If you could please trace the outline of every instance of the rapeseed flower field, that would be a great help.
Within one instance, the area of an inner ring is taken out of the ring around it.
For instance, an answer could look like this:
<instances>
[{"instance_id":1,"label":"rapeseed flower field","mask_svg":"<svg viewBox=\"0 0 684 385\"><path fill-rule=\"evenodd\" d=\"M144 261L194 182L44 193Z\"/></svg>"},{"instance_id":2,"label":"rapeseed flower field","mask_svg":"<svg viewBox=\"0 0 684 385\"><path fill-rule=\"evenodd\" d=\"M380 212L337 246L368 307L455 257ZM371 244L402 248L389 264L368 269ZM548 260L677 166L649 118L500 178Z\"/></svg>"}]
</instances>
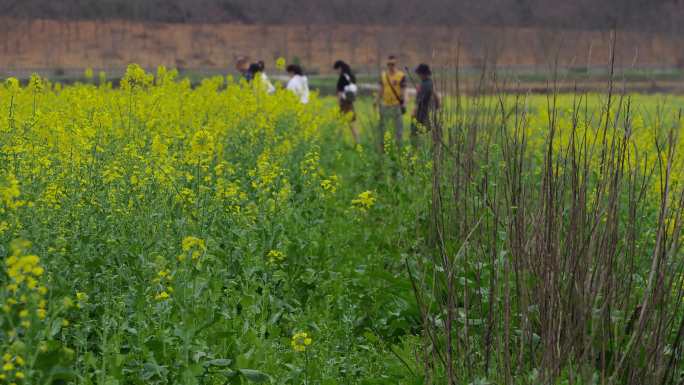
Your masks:
<instances>
[{"instance_id":1,"label":"rapeseed flower field","mask_svg":"<svg viewBox=\"0 0 684 385\"><path fill-rule=\"evenodd\" d=\"M304 377L304 363L296 353L307 347L309 360L322 367L333 351L346 351L329 370L337 373L344 366L352 377L360 375L353 353L358 347L346 346L357 320L340 318L343 297L334 294L345 290L344 282L325 282L345 270L331 265L346 265L348 247L338 241L349 236L339 224L355 220L351 200L364 186L353 188L329 166L339 148L322 150L322 137L336 131L342 122L336 111L319 99L304 107L284 89L272 96L229 78L207 78L197 88L161 66L154 75L132 64L118 87L100 77L100 82L62 86L35 75L25 87L11 77L0 88L3 122L0 129L0 253L4 259L0 295L0 349L4 355L0 384L65 382L113 384L264 382L274 378L293 383ZM307 375L314 380L332 376L324 371ZM313 340L337 341L329 345L310 345ZM329 313L324 321L316 314L323 309Z\"/></svg>"},{"instance_id":2,"label":"rapeseed flower field","mask_svg":"<svg viewBox=\"0 0 684 385\"><path fill-rule=\"evenodd\" d=\"M0 305L0 384L245 384L338 384L439 383L452 374L441 346L457 340L451 365L465 383L488 383L486 378L532 383L545 375L545 341L568 330L566 322L547 329L545 303L534 296L558 297L539 282L552 282L568 292L594 289L593 271L607 282L611 276L597 264L581 279L541 269L533 261L561 260L566 250L582 250L583 241L566 237L580 205L589 228L615 229L607 235L585 234L590 250L616 249L610 264L630 279L628 287L615 286L624 301L604 314L601 300L616 294L605 289L571 325L578 325L606 314L607 330L620 337L616 351L639 350L626 331L634 322L628 310L648 289L648 263L656 238L668 238L668 256L661 261L673 272L658 305L673 326L681 320L682 264L677 262L681 217L673 213L682 205L672 195L682 187L682 156L672 154L683 146L676 138L681 128L676 112L684 99L635 95L620 108L604 109L605 95L559 95L552 108L548 96L531 96L513 107L493 96L471 101L473 107L443 118L449 138L420 148L400 147L387 135L383 155L375 151L373 112L365 102L358 103L366 124L363 145L348 145L345 117L340 116L333 100L314 96L306 106L281 87L272 95L230 77L205 78L197 87L162 66L154 74L132 64L118 85L89 70L86 83L63 86L34 74L26 85L11 77L0 88ZM557 181L584 181L578 206L563 206L570 195L548 187ZM679 357L674 333L655 348L670 360ZM554 235L555 254L529 246L556 227ZM591 379L602 374L599 365L579 368ZM600 346L593 322L587 330L587 343ZM525 363L512 369L502 347ZM579 158L583 172L563 179ZM552 219L545 233L535 226L545 222L535 209ZM616 178L610 189L600 181L609 174ZM662 200L673 204L658 220ZM485 347L499 340L496 358ZM601 363L620 371L624 362ZM557 198L557 206L547 205L544 196ZM514 238L517 231L530 231L526 239ZM574 352L582 359L597 352ZM525 113L507 114L520 106ZM596 263L591 254L582 263Z\"/></svg>"}]
</instances>

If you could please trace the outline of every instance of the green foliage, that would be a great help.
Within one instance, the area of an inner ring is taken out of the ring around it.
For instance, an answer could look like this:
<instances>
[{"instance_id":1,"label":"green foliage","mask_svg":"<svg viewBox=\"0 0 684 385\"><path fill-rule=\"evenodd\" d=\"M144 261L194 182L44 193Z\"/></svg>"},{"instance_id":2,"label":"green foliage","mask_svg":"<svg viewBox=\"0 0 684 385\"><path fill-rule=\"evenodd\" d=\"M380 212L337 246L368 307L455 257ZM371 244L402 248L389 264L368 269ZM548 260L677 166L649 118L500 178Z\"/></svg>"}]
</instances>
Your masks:
<instances>
[{"instance_id":1,"label":"green foliage","mask_svg":"<svg viewBox=\"0 0 684 385\"><path fill-rule=\"evenodd\" d=\"M62 87L35 76L27 88L10 79L0 91L0 167L0 256L4 259L0 295L0 347L15 368L4 371L16 378L20 360L25 383L132 384L406 384L445 383L446 374L434 352L445 343L444 277L453 279L452 291L462 297L454 306L452 335L459 347L453 364L464 384L500 383L504 377L503 348L490 352L483 347L504 335L514 342L522 364L516 368L513 383L534 383L540 379L538 346L545 341L542 301L503 306L507 284L529 290L542 282L531 267L515 277L505 268L514 258L507 231L494 211L519 210L499 195L506 176L506 146L494 135L512 129L493 118L496 98L482 99L469 116L478 138L462 148L474 155L467 183L455 184L448 177L436 181L443 188L461 187L468 192L442 206L444 217L472 225L449 229L443 251L459 266L453 275L446 275L434 246L431 210L435 157L427 134L420 149L387 141L384 155L375 151L375 116L369 101L361 99L357 106L363 131L362 146L351 147L346 126L333 100L315 98L304 106L283 89L271 96L221 77L206 79L196 88L162 67L155 76L132 66L119 89L106 82ZM619 218L632 215L639 236L630 245L635 260L627 302L634 303L644 292L649 253L655 242L659 190L655 183L645 185L646 203L636 214L620 212ZM532 97L528 106L525 129L530 150L519 176L529 191L542 191L548 133L543 124L549 120L546 98ZM628 162L634 169L654 164L660 157L651 145L667 136L662 122L653 122L646 113L636 115L633 122L635 145ZM559 134L549 147L554 154L564 154L570 142L572 96L560 97ZM571 363L556 375L562 382L580 372L578 383L597 383L597 365ZM627 306L608 312L616 336L630 323ZM653 109L658 97L635 97L643 107ZM445 167L455 175L464 165L452 159ZM599 324L595 309L588 308L590 329ZM589 125L581 128L592 145L597 137ZM30 262L31 270L13 269L21 257ZM681 297L681 282L670 278L671 289ZM671 177L675 186L682 185L679 170ZM599 172L592 172L590 188L601 178ZM433 325L439 333L428 337L426 325ZM562 276L563 288L572 288L570 279ZM600 111L600 102L591 101L591 111ZM517 349L522 340L534 350ZM32 242L18 248L15 239ZM602 165L588 160L593 171ZM528 201L529 211L541 206ZM568 217L561 211L559 224Z\"/></svg>"}]
</instances>

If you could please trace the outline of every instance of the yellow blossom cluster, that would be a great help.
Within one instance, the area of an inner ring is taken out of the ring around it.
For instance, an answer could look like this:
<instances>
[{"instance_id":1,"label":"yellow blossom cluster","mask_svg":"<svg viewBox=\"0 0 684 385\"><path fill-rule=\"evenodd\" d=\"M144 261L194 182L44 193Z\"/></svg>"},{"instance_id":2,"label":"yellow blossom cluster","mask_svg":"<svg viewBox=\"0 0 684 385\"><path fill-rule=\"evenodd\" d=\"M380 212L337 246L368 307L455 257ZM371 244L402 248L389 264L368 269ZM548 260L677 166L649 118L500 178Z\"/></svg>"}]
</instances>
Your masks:
<instances>
[{"instance_id":1,"label":"yellow blossom cluster","mask_svg":"<svg viewBox=\"0 0 684 385\"><path fill-rule=\"evenodd\" d=\"M364 212L368 210L373 207L376 201L376 197L374 196L373 192L369 191L365 191L360 193L356 198L352 200L352 206Z\"/></svg>"},{"instance_id":2,"label":"yellow blossom cluster","mask_svg":"<svg viewBox=\"0 0 684 385\"><path fill-rule=\"evenodd\" d=\"M48 304L46 298L48 290L43 281L45 271L40 262L40 258L29 252L32 245L28 240L18 239L11 242L10 246L11 254L5 259L6 271L9 281L5 287L8 295L2 307L4 313L18 320L18 325L24 330L11 330L10 339L18 338L21 333L27 333L32 326L34 322L40 322L46 319L48 313L47 308Z\"/></svg>"},{"instance_id":3,"label":"yellow blossom cluster","mask_svg":"<svg viewBox=\"0 0 684 385\"><path fill-rule=\"evenodd\" d=\"M15 176L11 174L1 175L0 173L0 214L1 214L8 210L12 210L22 206L26 203L18 199L20 195L19 182Z\"/></svg>"},{"instance_id":4,"label":"yellow blossom cluster","mask_svg":"<svg viewBox=\"0 0 684 385\"><path fill-rule=\"evenodd\" d=\"M164 301L169 299L171 295L174 291L172 284L172 274L170 270L166 269L162 269L157 272L157 276L153 279L153 283L158 285L159 289L154 299L158 301Z\"/></svg>"},{"instance_id":5,"label":"yellow blossom cluster","mask_svg":"<svg viewBox=\"0 0 684 385\"><path fill-rule=\"evenodd\" d=\"M276 250L270 250L267 254L267 258L269 263L272 264L278 264L284 262L286 258L283 252Z\"/></svg>"},{"instance_id":6,"label":"yellow blossom cluster","mask_svg":"<svg viewBox=\"0 0 684 385\"><path fill-rule=\"evenodd\" d=\"M181 246L183 253L178 256L178 260L182 262L186 259L187 256L190 256L191 260L194 262L198 261L201 256L206 252L207 248L204 240L193 236L186 236L182 241Z\"/></svg>"},{"instance_id":7,"label":"yellow blossom cluster","mask_svg":"<svg viewBox=\"0 0 684 385\"><path fill-rule=\"evenodd\" d=\"M290 261L285 254L289 226L283 226L299 212L298 204L316 199L323 192L334 193L338 187L338 176L324 176L320 168L322 129L334 130L340 118L337 109L330 108L313 93L308 105L301 105L279 86L272 95L215 75L196 85L161 66L154 75L137 65L130 65L119 84L107 83L106 74L90 70L83 73L88 82L63 86L36 75L25 83L11 77L0 84L0 247L5 271L0 299L3 342L0 347L13 356L3 363L13 369L2 373L6 382L18 381L25 372L27 383L42 375L32 366L36 355L53 350L57 344L72 344L80 333L96 325L90 319L98 316L104 290L98 290L99 281L123 277L142 287L145 300L173 313L186 299L186 286L195 278L212 270L223 249L203 234L218 235L217 226L247 240L269 223L285 231L273 235L274 250L248 254L258 264L282 264ZM142 256L138 267L130 258L141 250L132 245L140 239L164 256L165 264L155 264L152 270ZM8 248L9 238L21 235L41 243L35 245L17 240ZM142 284L135 273L125 277L128 268L143 268ZM47 274L47 266L60 266L60 274ZM115 274L99 274L114 265L121 267ZM317 203L311 213L313 218L323 209ZM16 370L24 359L29 362L23 372ZM25 351L13 350L13 344L26 346ZM176 247L164 247L172 236Z\"/></svg>"},{"instance_id":8,"label":"yellow blossom cluster","mask_svg":"<svg viewBox=\"0 0 684 385\"><path fill-rule=\"evenodd\" d=\"M321 187L324 192L324 193L333 194L337 191L339 184L339 177L336 175L332 175L327 178L328 179L323 179L320 184Z\"/></svg>"},{"instance_id":9,"label":"yellow blossom cluster","mask_svg":"<svg viewBox=\"0 0 684 385\"><path fill-rule=\"evenodd\" d=\"M41 265L39 256L25 253L31 248L31 243L25 240L17 239L12 242L10 246L12 253L5 261L7 274L10 279L10 283L6 287L11 293L17 293L23 285L28 289L36 291L44 295L45 293L45 288L39 285L39 281L44 273L44 269Z\"/></svg>"},{"instance_id":10,"label":"yellow blossom cluster","mask_svg":"<svg viewBox=\"0 0 684 385\"><path fill-rule=\"evenodd\" d=\"M190 142L191 146L191 153L195 156L201 159L208 160L207 158L213 154L215 142L211 134L208 130L203 129L197 131L193 136Z\"/></svg>"},{"instance_id":11,"label":"yellow blossom cluster","mask_svg":"<svg viewBox=\"0 0 684 385\"><path fill-rule=\"evenodd\" d=\"M286 66L286 59L282 57L278 57L276 60L275 64L277 69L282 70L280 71L285 70Z\"/></svg>"},{"instance_id":12,"label":"yellow blossom cluster","mask_svg":"<svg viewBox=\"0 0 684 385\"><path fill-rule=\"evenodd\" d=\"M20 83L18 79L14 77L10 77L5 80L5 86L8 90L13 91L15 91L20 88Z\"/></svg>"},{"instance_id":13,"label":"yellow blossom cluster","mask_svg":"<svg viewBox=\"0 0 684 385\"><path fill-rule=\"evenodd\" d=\"M320 161L320 154L316 148L306 154L300 166L301 171L303 175L318 174L320 171L319 163Z\"/></svg>"},{"instance_id":14,"label":"yellow blossom cluster","mask_svg":"<svg viewBox=\"0 0 684 385\"><path fill-rule=\"evenodd\" d=\"M76 295L75 295L77 303L76 304L77 308L81 309L87 302L89 298L89 296L84 292L76 292Z\"/></svg>"},{"instance_id":15,"label":"yellow blossom cluster","mask_svg":"<svg viewBox=\"0 0 684 385\"><path fill-rule=\"evenodd\" d=\"M253 178L251 185L257 191L264 193L271 191L277 180L283 173L281 168L278 163L273 157L269 151L264 151L259 157L257 161L256 168L250 171L248 175Z\"/></svg>"},{"instance_id":16,"label":"yellow blossom cluster","mask_svg":"<svg viewBox=\"0 0 684 385\"><path fill-rule=\"evenodd\" d=\"M46 85L46 81L39 76L40 75L33 73L35 74L32 74L29 80L29 89L33 91L34 93L43 91Z\"/></svg>"},{"instance_id":17,"label":"yellow blossom cluster","mask_svg":"<svg viewBox=\"0 0 684 385\"><path fill-rule=\"evenodd\" d=\"M313 341L311 337L305 332L299 332L294 334L291 340L291 346L295 352L302 352L306 351L307 347L311 345Z\"/></svg>"},{"instance_id":18,"label":"yellow blossom cluster","mask_svg":"<svg viewBox=\"0 0 684 385\"><path fill-rule=\"evenodd\" d=\"M2 369L0 372L0 382L6 382L10 384L23 381L25 378L25 374L23 368L26 363L24 359L19 355L15 355L8 352L2 356Z\"/></svg>"},{"instance_id":19,"label":"yellow blossom cluster","mask_svg":"<svg viewBox=\"0 0 684 385\"><path fill-rule=\"evenodd\" d=\"M153 82L154 78L153 75L147 73L143 68L136 64L129 65L125 74L121 81L121 88L125 90L132 90L149 87Z\"/></svg>"}]
</instances>

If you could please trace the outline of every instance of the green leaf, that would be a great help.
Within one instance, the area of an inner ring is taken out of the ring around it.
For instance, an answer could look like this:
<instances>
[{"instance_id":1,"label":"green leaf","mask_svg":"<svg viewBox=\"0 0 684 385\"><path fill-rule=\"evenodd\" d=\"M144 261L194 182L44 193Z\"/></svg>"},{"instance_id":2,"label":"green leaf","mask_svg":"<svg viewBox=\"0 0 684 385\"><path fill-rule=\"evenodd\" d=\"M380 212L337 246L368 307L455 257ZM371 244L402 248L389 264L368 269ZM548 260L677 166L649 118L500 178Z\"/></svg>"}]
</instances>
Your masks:
<instances>
[{"instance_id":1,"label":"green leaf","mask_svg":"<svg viewBox=\"0 0 684 385\"><path fill-rule=\"evenodd\" d=\"M157 361L163 361L164 353L164 345L159 339L155 338L151 338L151 339L145 342L146 347L152 352L154 356Z\"/></svg>"},{"instance_id":2,"label":"green leaf","mask_svg":"<svg viewBox=\"0 0 684 385\"><path fill-rule=\"evenodd\" d=\"M66 361L63 353L61 349L57 350L49 350L46 352L40 352L34 364L34 368L48 372L51 368L56 367L62 362Z\"/></svg>"},{"instance_id":3,"label":"green leaf","mask_svg":"<svg viewBox=\"0 0 684 385\"><path fill-rule=\"evenodd\" d=\"M62 325L62 321L61 319L57 319L52 322L52 323L49 335L50 335L51 338L58 334L60 332Z\"/></svg>"},{"instance_id":4,"label":"green leaf","mask_svg":"<svg viewBox=\"0 0 684 385\"><path fill-rule=\"evenodd\" d=\"M204 366L208 366L227 367L232 363L232 360L228 359L214 359L204 363Z\"/></svg>"},{"instance_id":5,"label":"green leaf","mask_svg":"<svg viewBox=\"0 0 684 385\"><path fill-rule=\"evenodd\" d=\"M198 384L198 381L196 377L191 368L186 368L183 372L181 376L182 382L185 385L194 385Z\"/></svg>"},{"instance_id":6,"label":"green leaf","mask_svg":"<svg viewBox=\"0 0 684 385\"><path fill-rule=\"evenodd\" d=\"M146 381L149 380L155 376L159 378L163 378L168 371L167 369L154 363L148 362L143 365L142 373L141 375L142 379Z\"/></svg>"},{"instance_id":7,"label":"green leaf","mask_svg":"<svg viewBox=\"0 0 684 385\"><path fill-rule=\"evenodd\" d=\"M249 381L255 383L263 383L270 382L270 377L266 374L262 372L256 370L248 369L240 369L239 372Z\"/></svg>"},{"instance_id":8,"label":"green leaf","mask_svg":"<svg viewBox=\"0 0 684 385\"><path fill-rule=\"evenodd\" d=\"M77 381L79 378L78 374L74 371L70 369L62 367L54 367L50 374L51 382L62 380L68 382L73 381Z\"/></svg>"}]
</instances>

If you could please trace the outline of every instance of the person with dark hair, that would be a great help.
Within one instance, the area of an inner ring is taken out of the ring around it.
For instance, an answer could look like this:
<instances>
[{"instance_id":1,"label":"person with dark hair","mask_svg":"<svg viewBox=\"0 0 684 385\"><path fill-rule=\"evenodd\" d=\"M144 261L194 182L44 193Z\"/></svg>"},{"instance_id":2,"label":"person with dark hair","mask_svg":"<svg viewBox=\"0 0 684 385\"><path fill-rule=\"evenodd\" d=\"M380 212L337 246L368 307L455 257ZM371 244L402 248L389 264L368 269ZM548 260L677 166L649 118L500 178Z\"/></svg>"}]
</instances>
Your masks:
<instances>
[{"instance_id":1,"label":"person with dark hair","mask_svg":"<svg viewBox=\"0 0 684 385\"><path fill-rule=\"evenodd\" d=\"M261 72L261 68L260 68L259 64L255 63L251 63L253 64L250 64L247 71L251 74L252 77L257 73Z\"/></svg>"},{"instance_id":2,"label":"person with dark hair","mask_svg":"<svg viewBox=\"0 0 684 385\"><path fill-rule=\"evenodd\" d=\"M241 56L236 59L235 68L239 75L238 80L244 79L251 82L252 76L249 70L250 65L248 58L244 56Z\"/></svg>"},{"instance_id":3,"label":"person with dark hair","mask_svg":"<svg viewBox=\"0 0 684 385\"><path fill-rule=\"evenodd\" d=\"M264 71L265 66L263 61L256 63L252 63L249 67L248 71L253 82L256 87L260 87L269 94L275 93L275 88L268 78Z\"/></svg>"},{"instance_id":4,"label":"person with dark hair","mask_svg":"<svg viewBox=\"0 0 684 385\"><path fill-rule=\"evenodd\" d=\"M336 89L341 113L346 116L349 116L349 125L355 145L359 143L359 138L358 131L356 127L356 116L354 108L354 102L358 92L358 88L356 84L356 79L349 65L345 61L339 60L334 63L333 68L339 71L339 76Z\"/></svg>"},{"instance_id":5,"label":"person with dark hair","mask_svg":"<svg viewBox=\"0 0 684 385\"><path fill-rule=\"evenodd\" d=\"M422 63L413 71L420 77L420 82L417 86L417 90L415 105L414 109L412 113L411 138L414 146L418 146L419 129L430 130L435 111L438 107L438 99L435 92L432 78L432 72L428 64Z\"/></svg>"},{"instance_id":6,"label":"person with dark hair","mask_svg":"<svg viewBox=\"0 0 684 385\"><path fill-rule=\"evenodd\" d=\"M294 93L299 99L302 104L307 104L309 100L309 92L308 81L307 77L303 75L303 72L300 66L295 64L292 64L287 66L286 70L290 78L287 84L286 88Z\"/></svg>"},{"instance_id":7,"label":"person with dark hair","mask_svg":"<svg viewBox=\"0 0 684 385\"><path fill-rule=\"evenodd\" d=\"M296 75L303 76L303 72L302 67L296 64L291 64L286 66L286 72L288 72L288 74L292 74Z\"/></svg>"},{"instance_id":8,"label":"person with dark hair","mask_svg":"<svg viewBox=\"0 0 684 385\"><path fill-rule=\"evenodd\" d=\"M381 72L380 83L379 81L380 88L376 104L379 108L380 118L378 143L381 153L384 149L384 133L388 122L393 122L395 131L395 140L398 146L401 145L403 133L403 115L406 111L405 105L407 85L406 76L401 70L397 69L397 58L391 54L386 61L387 70Z\"/></svg>"}]
</instances>

